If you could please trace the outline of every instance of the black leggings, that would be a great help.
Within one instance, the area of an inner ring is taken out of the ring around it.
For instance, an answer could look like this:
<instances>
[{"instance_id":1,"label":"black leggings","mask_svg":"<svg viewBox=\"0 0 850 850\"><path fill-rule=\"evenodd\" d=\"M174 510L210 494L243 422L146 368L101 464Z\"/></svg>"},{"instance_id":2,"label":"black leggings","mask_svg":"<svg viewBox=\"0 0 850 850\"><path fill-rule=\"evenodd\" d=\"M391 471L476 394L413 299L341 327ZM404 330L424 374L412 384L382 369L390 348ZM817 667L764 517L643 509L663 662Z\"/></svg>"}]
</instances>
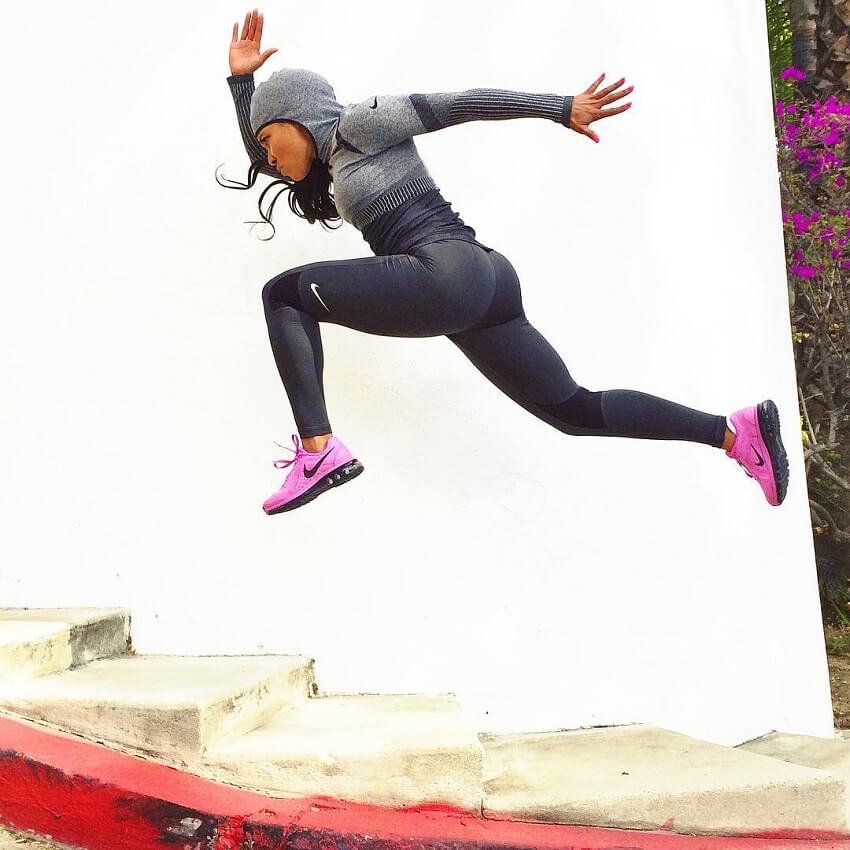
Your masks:
<instances>
[{"instance_id":1,"label":"black leggings","mask_svg":"<svg viewBox=\"0 0 850 850\"><path fill-rule=\"evenodd\" d=\"M591 392L574 381L558 353L526 319L518 277L510 261L500 252L455 238L425 245L411 253L314 262L285 271L264 284L262 296L273 355L290 402L299 434L305 438L332 432L324 398L322 341L318 322L330 322L371 334L396 337L447 336L496 387L532 414L567 434L693 441L721 448L726 428L726 416L705 413L656 396L625 388Z\"/></svg>"}]
</instances>

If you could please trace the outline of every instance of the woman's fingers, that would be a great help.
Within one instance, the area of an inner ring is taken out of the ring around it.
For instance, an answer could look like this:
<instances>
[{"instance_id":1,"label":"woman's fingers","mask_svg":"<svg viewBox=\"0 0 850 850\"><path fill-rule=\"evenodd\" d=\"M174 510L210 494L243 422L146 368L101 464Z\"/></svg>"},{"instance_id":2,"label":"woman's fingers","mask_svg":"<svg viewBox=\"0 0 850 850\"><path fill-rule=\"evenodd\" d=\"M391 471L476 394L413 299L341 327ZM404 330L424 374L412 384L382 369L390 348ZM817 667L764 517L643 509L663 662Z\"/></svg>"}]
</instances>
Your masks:
<instances>
[{"instance_id":1,"label":"woman's fingers","mask_svg":"<svg viewBox=\"0 0 850 850\"><path fill-rule=\"evenodd\" d=\"M604 77L604 71L603 74L592 83L587 88L584 93L589 94L594 94L594 90L601 82Z\"/></svg>"},{"instance_id":2,"label":"woman's fingers","mask_svg":"<svg viewBox=\"0 0 850 850\"><path fill-rule=\"evenodd\" d=\"M586 125L579 125L576 129L576 131L588 137L595 142L599 142L599 137Z\"/></svg>"},{"instance_id":3,"label":"woman's fingers","mask_svg":"<svg viewBox=\"0 0 850 850\"><path fill-rule=\"evenodd\" d=\"M595 97L605 97L620 86L625 80L625 78L621 78L621 79L602 90L596 93Z\"/></svg>"},{"instance_id":4,"label":"woman's fingers","mask_svg":"<svg viewBox=\"0 0 850 850\"><path fill-rule=\"evenodd\" d=\"M607 117L623 112L631 107L632 103L630 102L619 107L607 110L600 110L599 118L603 118Z\"/></svg>"},{"instance_id":5,"label":"woman's fingers","mask_svg":"<svg viewBox=\"0 0 850 850\"><path fill-rule=\"evenodd\" d=\"M231 44L235 43L238 39L238 22L234 22L233 27Z\"/></svg>"},{"instance_id":6,"label":"woman's fingers","mask_svg":"<svg viewBox=\"0 0 850 850\"><path fill-rule=\"evenodd\" d=\"M263 24L263 16L256 8L246 13L242 29L241 40L254 41L260 42L262 36ZM234 24L232 42L239 40L238 29L238 22Z\"/></svg>"},{"instance_id":7,"label":"woman's fingers","mask_svg":"<svg viewBox=\"0 0 850 850\"><path fill-rule=\"evenodd\" d=\"M615 101L633 92L634 86L627 87L628 88L597 101L597 106L601 106Z\"/></svg>"}]
</instances>

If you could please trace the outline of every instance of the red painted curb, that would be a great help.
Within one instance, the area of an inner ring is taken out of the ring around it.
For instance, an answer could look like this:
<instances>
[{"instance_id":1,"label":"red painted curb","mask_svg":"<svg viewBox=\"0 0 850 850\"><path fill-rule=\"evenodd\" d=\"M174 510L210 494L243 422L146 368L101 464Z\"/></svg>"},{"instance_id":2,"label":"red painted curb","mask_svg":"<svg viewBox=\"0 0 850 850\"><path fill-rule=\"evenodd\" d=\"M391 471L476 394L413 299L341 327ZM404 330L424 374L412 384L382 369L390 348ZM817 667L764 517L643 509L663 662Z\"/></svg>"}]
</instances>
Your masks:
<instances>
[{"instance_id":1,"label":"red painted curb","mask_svg":"<svg viewBox=\"0 0 850 850\"><path fill-rule=\"evenodd\" d=\"M0 716L0 823L88 850L283 850L475 850L520 850L526 848L577 850L804 850L850 850L850 834L803 830L743 836L701 836L478 818L468 812L443 805L421 805L403 808L382 807L320 797L281 799L239 789L26 722Z\"/></svg>"}]
</instances>

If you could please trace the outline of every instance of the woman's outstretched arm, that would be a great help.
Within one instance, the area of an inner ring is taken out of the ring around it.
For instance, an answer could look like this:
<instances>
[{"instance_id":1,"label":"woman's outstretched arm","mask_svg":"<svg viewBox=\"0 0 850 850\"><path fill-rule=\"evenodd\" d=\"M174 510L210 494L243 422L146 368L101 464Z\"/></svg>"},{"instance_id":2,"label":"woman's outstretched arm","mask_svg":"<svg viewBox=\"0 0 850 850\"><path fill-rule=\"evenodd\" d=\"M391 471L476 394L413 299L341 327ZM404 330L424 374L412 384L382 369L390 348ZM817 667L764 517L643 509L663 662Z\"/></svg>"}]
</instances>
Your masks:
<instances>
[{"instance_id":1,"label":"woman's outstretched arm","mask_svg":"<svg viewBox=\"0 0 850 850\"><path fill-rule=\"evenodd\" d=\"M601 108L631 93L633 86L617 92L624 78L602 90L596 91L604 78L604 73L584 91L574 96L551 93L533 93L493 88L475 88L457 92L401 95L374 95L361 103L347 106L341 116L339 130L344 138L363 152L372 153L401 142L407 138L473 120L500 120L529 117L550 119L598 142L598 136L588 125L594 121L623 112L630 107L631 102L606 111Z\"/></svg>"},{"instance_id":2,"label":"woman's outstretched arm","mask_svg":"<svg viewBox=\"0 0 850 850\"><path fill-rule=\"evenodd\" d=\"M399 143L412 136L430 132L474 120L503 120L529 117L550 119L569 128L573 96L553 93L533 93L495 88L474 88L456 92L400 95L374 95L360 103L347 106L340 117L339 132L344 138L363 152L373 153Z\"/></svg>"},{"instance_id":3,"label":"woman's outstretched arm","mask_svg":"<svg viewBox=\"0 0 850 850\"><path fill-rule=\"evenodd\" d=\"M261 173L280 179L280 173L269 165L265 150L255 137L250 124L250 103L255 88L253 74L277 49L272 47L261 53L260 49L263 27L263 15L256 8L246 14L240 38L238 31L238 24L234 22L229 49L229 62L231 74L227 79L235 105L240 132L247 152L252 162L261 159L265 163L260 169Z\"/></svg>"},{"instance_id":4,"label":"woman's outstretched arm","mask_svg":"<svg viewBox=\"0 0 850 850\"><path fill-rule=\"evenodd\" d=\"M280 173L269 164L265 150L256 138L250 124L250 105L255 86L252 72L243 74L234 74L226 78L234 101L240 132L246 150L251 161L264 160L264 164L260 169L261 173L280 179Z\"/></svg>"}]
</instances>

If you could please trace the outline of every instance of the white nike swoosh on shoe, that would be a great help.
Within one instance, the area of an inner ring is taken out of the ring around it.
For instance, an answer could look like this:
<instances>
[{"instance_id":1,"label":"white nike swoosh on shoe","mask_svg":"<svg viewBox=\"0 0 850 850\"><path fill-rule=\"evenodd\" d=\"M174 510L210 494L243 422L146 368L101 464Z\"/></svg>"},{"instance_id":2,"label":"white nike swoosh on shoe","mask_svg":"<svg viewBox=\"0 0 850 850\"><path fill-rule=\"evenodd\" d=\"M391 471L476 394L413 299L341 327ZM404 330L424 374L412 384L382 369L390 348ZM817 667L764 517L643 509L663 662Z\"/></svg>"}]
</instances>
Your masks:
<instances>
[{"instance_id":1,"label":"white nike swoosh on shoe","mask_svg":"<svg viewBox=\"0 0 850 850\"><path fill-rule=\"evenodd\" d=\"M330 312L330 310L322 299L317 290L318 283L311 283L310 285L313 292L328 312Z\"/></svg>"}]
</instances>

